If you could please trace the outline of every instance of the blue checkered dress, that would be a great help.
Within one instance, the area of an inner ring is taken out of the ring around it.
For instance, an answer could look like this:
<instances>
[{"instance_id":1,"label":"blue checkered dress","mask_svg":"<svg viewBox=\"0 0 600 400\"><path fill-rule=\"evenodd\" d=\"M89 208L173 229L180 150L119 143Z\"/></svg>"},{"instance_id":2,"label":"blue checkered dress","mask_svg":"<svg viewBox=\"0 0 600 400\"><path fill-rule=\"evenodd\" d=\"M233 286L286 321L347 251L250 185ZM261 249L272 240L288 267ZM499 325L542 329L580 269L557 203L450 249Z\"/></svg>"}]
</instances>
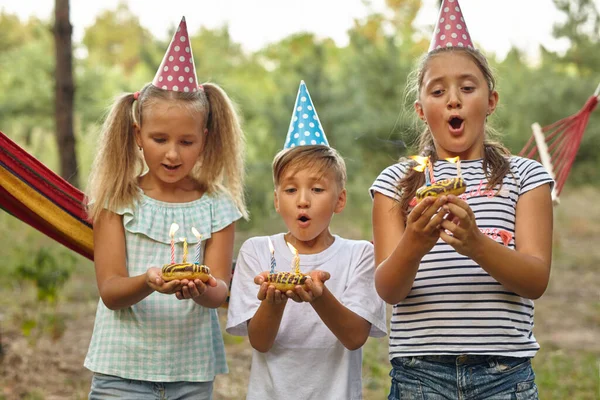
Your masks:
<instances>
[{"instance_id":1,"label":"blue checkered dress","mask_svg":"<svg viewBox=\"0 0 600 400\"><path fill-rule=\"evenodd\" d=\"M190 381L212 381L217 373L228 373L221 333L216 310L203 307L190 300L182 301L173 296L155 292L138 303L128 308L116 311L110 310L99 300L93 334L84 366L95 372L131 379L159 382ZM176 239L186 235L188 244L188 262L196 262L196 238L191 231L192 225L203 235L202 242L210 238L212 233L220 230L240 218L241 214L227 195L205 195L199 199L188 203L169 203L157 201L142 194L137 208L126 208L117 212L123 216L126 238L127 266L130 276L144 274L150 266L159 267L170 262L170 245L169 228L174 221L180 227L175 235ZM182 262L182 243L176 243L176 262ZM204 249L202 244L199 260L203 261Z\"/></svg>"}]
</instances>

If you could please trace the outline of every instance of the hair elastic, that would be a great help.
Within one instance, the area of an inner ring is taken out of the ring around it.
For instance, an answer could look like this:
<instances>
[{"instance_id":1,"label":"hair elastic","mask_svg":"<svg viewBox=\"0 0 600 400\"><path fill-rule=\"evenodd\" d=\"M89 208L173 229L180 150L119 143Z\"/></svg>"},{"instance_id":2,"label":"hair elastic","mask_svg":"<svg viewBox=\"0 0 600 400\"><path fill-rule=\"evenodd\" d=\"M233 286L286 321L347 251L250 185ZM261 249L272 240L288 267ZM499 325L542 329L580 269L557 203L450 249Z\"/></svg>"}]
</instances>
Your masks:
<instances>
[{"instance_id":1,"label":"hair elastic","mask_svg":"<svg viewBox=\"0 0 600 400\"><path fill-rule=\"evenodd\" d=\"M138 100L140 93L141 92L137 91L133 93L133 96L134 100Z\"/></svg>"}]
</instances>

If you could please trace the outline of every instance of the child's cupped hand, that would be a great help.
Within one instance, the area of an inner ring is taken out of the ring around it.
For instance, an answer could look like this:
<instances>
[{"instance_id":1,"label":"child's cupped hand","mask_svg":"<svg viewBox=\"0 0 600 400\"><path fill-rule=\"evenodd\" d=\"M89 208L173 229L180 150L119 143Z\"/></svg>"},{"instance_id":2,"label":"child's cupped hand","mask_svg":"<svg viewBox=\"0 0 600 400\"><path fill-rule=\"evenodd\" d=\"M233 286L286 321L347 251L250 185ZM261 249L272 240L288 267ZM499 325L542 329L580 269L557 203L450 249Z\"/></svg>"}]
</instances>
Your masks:
<instances>
[{"instance_id":1,"label":"child's cupped hand","mask_svg":"<svg viewBox=\"0 0 600 400\"><path fill-rule=\"evenodd\" d=\"M264 271L257 275L254 279L255 284L260 285L258 293L257 298L262 301L266 301L271 304L281 304L286 302L288 297L283 293L279 290L275 289L275 287L267 282L267 276L269 275L269 271Z\"/></svg>"},{"instance_id":2,"label":"child's cupped hand","mask_svg":"<svg viewBox=\"0 0 600 400\"><path fill-rule=\"evenodd\" d=\"M177 298L180 300L189 299L193 299L197 298L201 296L207 291L209 287L216 287L218 283L214 277L210 276L207 282L203 282L199 279L191 280L184 279L180 281L182 286L180 290L175 293Z\"/></svg>"},{"instance_id":3,"label":"child's cupped hand","mask_svg":"<svg viewBox=\"0 0 600 400\"><path fill-rule=\"evenodd\" d=\"M426 197L417 204L408 215L405 233L407 239L413 244L412 247L419 254L424 255L431 250L440 237L440 228L443 221L448 212L444 207L448 200L448 196L441 196L436 198L432 197Z\"/></svg>"},{"instance_id":4,"label":"child's cupped hand","mask_svg":"<svg viewBox=\"0 0 600 400\"><path fill-rule=\"evenodd\" d=\"M309 303L322 296L324 289L324 282L328 280L331 276L329 272L315 270L309 273L309 278L305 282L306 290L301 286L296 286L294 290L287 291L286 296L297 302L309 302Z\"/></svg>"},{"instance_id":5,"label":"child's cupped hand","mask_svg":"<svg viewBox=\"0 0 600 400\"><path fill-rule=\"evenodd\" d=\"M477 225L475 216L472 210L466 202L455 196L452 195L448 197L448 202L442 207L447 214L440 226L440 237L460 254L472 258L476 251L480 248L479 241L483 236Z\"/></svg>"},{"instance_id":6,"label":"child's cupped hand","mask_svg":"<svg viewBox=\"0 0 600 400\"><path fill-rule=\"evenodd\" d=\"M172 294L176 293L181 290L182 284L180 280L175 280L167 282L162 279L161 269L156 267L152 267L147 270L146 275L146 284L152 289L158 292L165 294Z\"/></svg>"}]
</instances>

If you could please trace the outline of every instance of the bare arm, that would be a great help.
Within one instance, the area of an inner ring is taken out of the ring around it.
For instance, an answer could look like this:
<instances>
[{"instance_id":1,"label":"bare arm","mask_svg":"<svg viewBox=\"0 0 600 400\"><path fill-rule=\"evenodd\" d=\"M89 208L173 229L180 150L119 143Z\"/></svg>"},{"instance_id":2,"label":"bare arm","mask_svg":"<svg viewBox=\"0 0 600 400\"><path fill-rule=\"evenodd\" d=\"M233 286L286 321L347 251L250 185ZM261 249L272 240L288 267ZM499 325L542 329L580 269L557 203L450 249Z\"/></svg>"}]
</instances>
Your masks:
<instances>
[{"instance_id":1,"label":"bare arm","mask_svg":"<svg viewBox=\"0 0 600 400\"><path fill-rule=\"evenodd\" d=\"M389 304L396 304L404 299L411 290L421 259L435 244L439 237L439 230L437 226L442 222L445 211L439 208L447 201L446 195L436 199L428 197L423 200L411 211L407 218L406 224L398 209L397 201L376 192L374 198L372 216L376 268L375 275L375 287L380 297Z\"/></svg>"},{"instance_id":2,"label":"bare arm","mask_svg":"<svg viewBox=\"0 0 600 400\"><path fill-rule=\"evenodd\" d=\"M369 335L371 324L363 318L347 308L330 292L326 286L323 285L322 294L310 303L321 319L329 329L348 350L356 350L363 346Z\"/></svg>"},{"instance_id":3,"label":"bare arm","mask_svg":"<svg viewBox=\"0 0 600 400\"><path fill-rule=\"evenodd\" d=\"M545 291L548 285L551 265L552 247L553 212L549 185L543 185L526 193L519 198L516 209L515 238L515 250L510 249L484 235L477 227L474 214L467 204L452 195L447 206L449 211L461 221L458 227L453 221L445 221L442 226L454 233L454 237L443 232L440 237L454 247L458 252L471 258L507 289L525 298L535 299L540 297Z\"/></svg>"},{"instance_id":4,"label":"bare arm","mask_svg":"<svg viewBox=\"0 0 600 400\"><path fill-rule=\"evenodd\" d=\"M287 300L286 296L264 281L268 272L264 272L255 277L255 283L260 285L258 297L262 301L256 313L248 323L248 335L251 346L258 351L262 352L266 352L270 350L276 338L280 325Z\"/></svg>"},{"instance_id":5,"label":"bare arm","mask_svg":"<svg viewBox=\"0 0 600 400\"><path fill-rule=\"evenodd\" d=\"M107 210L103 210L94 226L93 232L94 236L94 262L99 293L104 304L111 310L116 310L129 307L137 303L152 293L159 286L164 293L173 293L179 289L177 282L164 283L160 277L159 270L155 268L150 270L146 274L130 277L127 270L126 263L125 233L121 216ZM156 285L155 287L149 285Z\"/></svg>"}]
</instances>

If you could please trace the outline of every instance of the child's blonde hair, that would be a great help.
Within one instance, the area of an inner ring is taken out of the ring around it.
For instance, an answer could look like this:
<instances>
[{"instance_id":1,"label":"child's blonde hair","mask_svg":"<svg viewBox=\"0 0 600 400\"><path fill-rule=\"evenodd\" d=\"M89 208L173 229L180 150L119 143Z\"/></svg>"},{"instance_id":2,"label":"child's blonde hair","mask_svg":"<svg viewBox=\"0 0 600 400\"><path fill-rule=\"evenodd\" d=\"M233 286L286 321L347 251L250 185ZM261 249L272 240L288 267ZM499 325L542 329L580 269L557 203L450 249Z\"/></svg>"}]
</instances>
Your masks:
<instances>
[{"instance_id":1,"label":"child's blonde hair","mask_svg":"<svg viewBox=\"0 0 600 400\"><path fill-rule=\"evenodd\" d=\"M301 145L280 151L275 157L272 165L273 169L273 177L275 188L279 185L282 176L287 170L292 169L296 171L306 169L314 169L323 173L332 172L335 176L335 180L340 190L344 189L347 178L345 162L336 150L330 147L323 145Z\"/></svg>"},{"instance_id":2,"label":"child's blonde hair","mask_svg":"<svg viewBox=\"0 0 600 400\"><path fill-rule=\"evenodd\" d=\"M484 55L477 50L461 47L444 47L431 51L422 57L417 68L409 75L408 94L413 96L418 101L424 77L429 61L440 54L451 52L457 52L468 56L484 75L490 95L495 89L496 81L492 71ZM503 179L510 169L510 165L507 158L510 154L509 150L499 142L490 139L498 133L486 123L485 128L483 166L488 182L486 189L493 189L499 184L501 188ZM415 194L417 189L425 183L424 174L410 169L400 181L398 187L400 194L400 210L405 216L408 210L408 206ZM438 160L432 133L431 133L427 124L417 140L418 153L423 156L430 156L433 163ZM403 158L399 161L408 161Z\"/></svg>"},{"instance_id":3,"label":"child's blonde hair","mask_svg":"<svg viewBox=\"0 0 600 400\"><path fill-rule=\"evenodd\" d=\"M208 129L205 146L190 176L198 182L202 190L208 193L223 191L229 194L245 218L248 216L244 198L244 138L235 107L225 92L217 84L205 83L200 90L193 92L180 92L160 89L148 83L139 93L136 101L134 94L125 94L117 98L104 123L99 140L98 149L89 178L88 197L92 202L88 207L89 218L95 222L103 208L113 211L132 204L139 198L138 179L144 170L143 158L136 146L134 125L143 126L143 116L152 111L153 106L160 100L172 101L194 112L201 113L206 124L201 130Z\"/></svg>"}]
</instances>

